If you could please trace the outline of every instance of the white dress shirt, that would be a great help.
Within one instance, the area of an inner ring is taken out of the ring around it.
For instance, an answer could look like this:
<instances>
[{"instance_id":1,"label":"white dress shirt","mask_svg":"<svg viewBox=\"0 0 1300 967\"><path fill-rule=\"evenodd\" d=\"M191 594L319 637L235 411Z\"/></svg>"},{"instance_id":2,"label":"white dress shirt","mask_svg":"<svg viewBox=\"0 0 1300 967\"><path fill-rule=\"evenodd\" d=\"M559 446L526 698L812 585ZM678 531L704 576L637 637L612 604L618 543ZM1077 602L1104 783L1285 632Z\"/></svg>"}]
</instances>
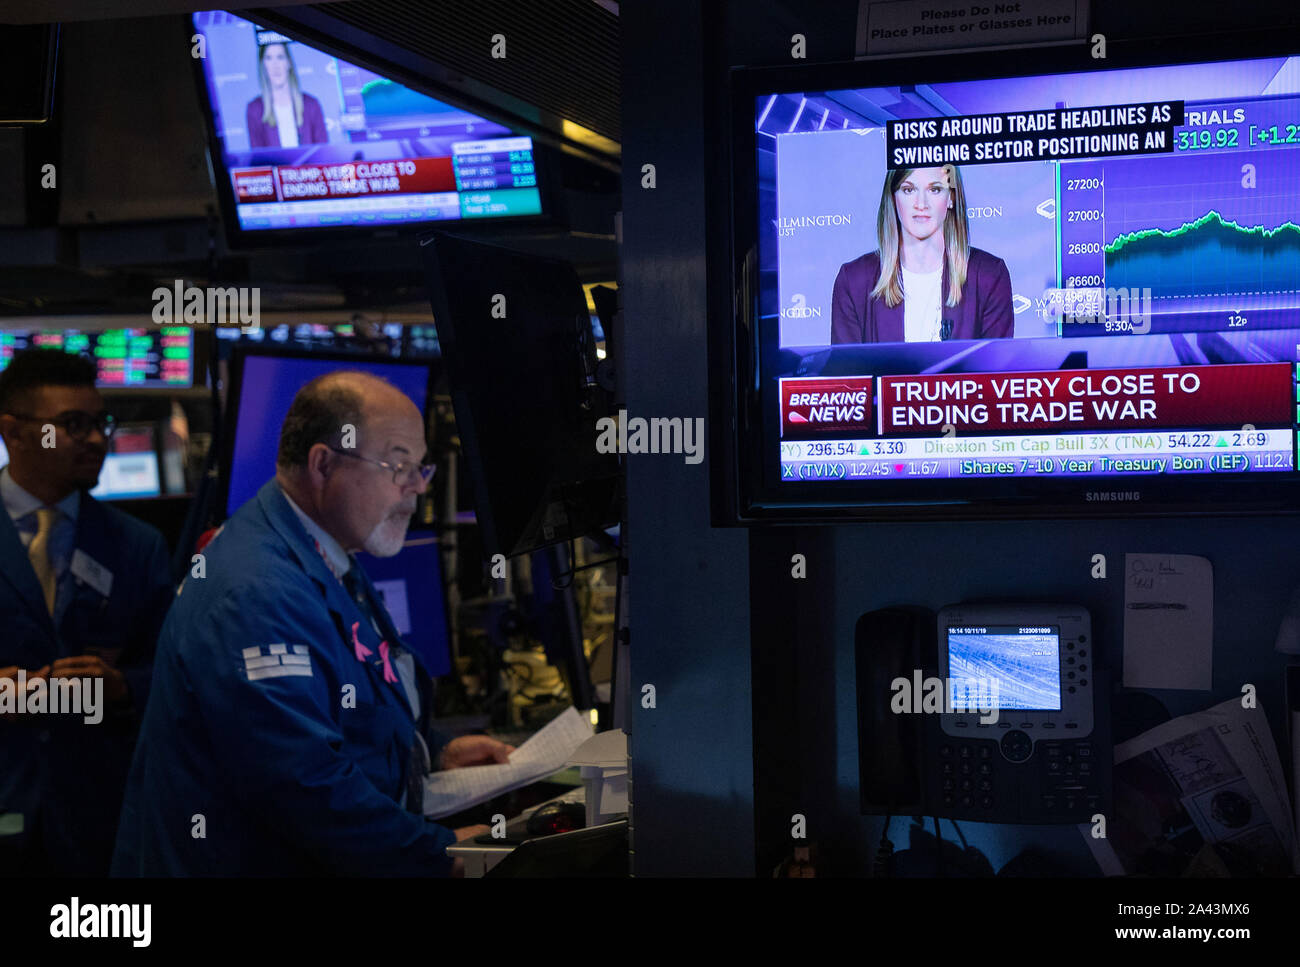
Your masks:
<instances>
[{"instance_id":1,"label":"white dress shirt","mask_svg":"<svg viewBox=\"0 0 1300 967\"><path fill-rule=\"evenodd\" d=\"M75 490L53 506L60 512L51 531L48 546L56 580L54 619L56 627L70 597L67 583L70 579L70 567L75 548L77 523L81 501L81 492ZM15 482L7 466L0 470L0 499L17 530L24 549L29 547L37 532L38 524L36 511L45 506L40 500Z\"/></svg>"}]
</instances>

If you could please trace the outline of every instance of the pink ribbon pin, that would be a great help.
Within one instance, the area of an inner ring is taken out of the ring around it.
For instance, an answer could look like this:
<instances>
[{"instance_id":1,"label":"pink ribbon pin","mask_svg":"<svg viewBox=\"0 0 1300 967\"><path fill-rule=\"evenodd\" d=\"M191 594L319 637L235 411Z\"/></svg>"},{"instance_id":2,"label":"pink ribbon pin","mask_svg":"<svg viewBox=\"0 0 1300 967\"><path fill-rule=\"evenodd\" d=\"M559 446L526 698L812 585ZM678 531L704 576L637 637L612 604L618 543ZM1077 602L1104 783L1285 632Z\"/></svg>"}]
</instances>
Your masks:
<instances>
[{"instance_id":1,"label":"pink ribbon pin","mask_svg":"<svg viewBox=\"0 0 1300 967\"><path fill-rule=\"evenodd\" d=\"M367 647L360 642L357 632L361 622L354 622L352 626L352 634L355 654L358 661L363 661L372 654L372 650ZM385 649L386 645L381 646L381 653L385 654L385 667L387 670L387 661Z\"/></svg>"},{"instance_id":2,"label":"pink ribbon pin","mask_svg":"<svg viewBox=\"0 0 1300 967\"><path fill-rule=\"evenodd\" d=\"M389 683L396 683L398 679L393 671L390 661L389 654L389 644L385 641L381 641L379 648L379 652L383 665L383 676L385 681Z\"/></svg>"}]
</instances>

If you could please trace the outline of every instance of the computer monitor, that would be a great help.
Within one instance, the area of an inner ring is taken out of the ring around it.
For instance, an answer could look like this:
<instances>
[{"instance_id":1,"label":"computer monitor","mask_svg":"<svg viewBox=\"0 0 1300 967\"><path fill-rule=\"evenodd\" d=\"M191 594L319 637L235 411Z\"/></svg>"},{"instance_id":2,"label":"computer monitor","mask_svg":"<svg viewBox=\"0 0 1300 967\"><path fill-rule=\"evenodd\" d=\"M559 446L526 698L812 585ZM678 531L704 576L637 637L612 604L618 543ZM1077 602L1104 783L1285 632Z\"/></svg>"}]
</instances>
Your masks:
<instances>
[{"instance_id":1,"label":"computer monitor","mask_svg":"<svg viewBox=\"0 0 1300 967\"><path fill-rule=\"evenodd\" d=\"M362 567L370 577L406 646L418 656L434 678L451 673L450 626L445 596L442 592L444 583L438 538L428 530L409 533L401 553L389 558L380 558L361 552L356 555Z\"/></svg>"},{"instance_id":2,"label":"computer monitor","mask_svg":"<svg viewBox=\"0 0 1300 967\"><path fill-rule=\"evenodd\" d=\"M298 390L316 377L338 370L359 370L386 380L407 395L423 413L427 405L432 370L429 363L301 351L283 352L240 345L232 356L232 380L228 410L234 417L227 437L222 470L227 483L226 513L233 513L274 476L281 425ZM428 531L411 531L401 551L391 559L357 554L362 566L373 581L406 645L418 655L429 673L436 677L450 673L450 632L436 535Z\"/></svg>"},{"instance_id":3,"label":"computer monitor","mask_svg":"<svg viewBox=\"0 0 1300 967\"><path fill-rule=\"evenodd\" d=\"M475 508L486 554L511 556L591 533L618 522L619 457L600 444L602 427L616 424L612 394L599 385L592 321L573 265L438 232L422 239L431 302L459 431L473 486Z\"/></svg>"},{"instance_id":4,"label":"computer monitor","mask_svg":"<svg viewBox=\"0 0 1300 967\"><path fill-rule=\"evenodd\" d=\"M732 343L712 381L735 390L717 495L732 506L731 522L967 517L1031 517L1300 511L1296 449L1298 430L1300 187L1289 164L1300 101L1300 43L1286 31L1205 37L1170 46L1122 40L1099 62L1084 45L780 68L733 73ZM914 254L927 245L942 256L932 263Z\"/></svg>"},{"instance_id":5,"label":"computer monitor","mask_svg":"<svg viewBox=\"0 0 1300 967\"><path fill-rule=\"evenodd\" d=\"M108 452L96 486L89 493L97 499L110 500L156 497L162 494L160 463L156 443L155 425L150 423L120 425L108 443Z\"/></svg>"},{"instance_id":6,"label":"computer monitor","mask_svg":"<svg viewBox=\"0 0 1300 967\"><path fill-rule=\"evenodd\" d=\"M153 424L137 424L120 427L112 440L97 485L90 492L91 496L104 500L115 500L158 496L162 493L159 460L153 441ZM8 464L9 459L5 443L0 439L0 469Z\"/></svg>"},{"instance_id":7,"label":"computer monitor","mask_svg":"<svg viewBox=\"0 0 1300 967\"><path fill-rule=\"evenodd\" d=\"M297 391L317 376L343 369L363 371L387 380L408 396L423 413L426 409L431 371L427 361L409 362L352 355L277 351L267 348L238 346L232 358L232 389L228 411L234 415L232 429L227 438L225 464L227 485L226 514L232 514L274 475L281 426Z\"/></svg>"},{"instance_id":8,"label":"computer monitor","mask_svg":"<svg viewBox=\"0 0 1300 967\"><path fill-rule=\"evenodd\" d=\"M266 239L343 232L389 232L434 221L539 220L549 209L537 147L529 135L434 98L323 49L220 10L194 12L190 32L204 41L205 55L194 62L209 128L216 184L232 243L266 244ZM296 95L293 112L271 104L268 77L284 76Z\"/></svg>"}]
</instances>

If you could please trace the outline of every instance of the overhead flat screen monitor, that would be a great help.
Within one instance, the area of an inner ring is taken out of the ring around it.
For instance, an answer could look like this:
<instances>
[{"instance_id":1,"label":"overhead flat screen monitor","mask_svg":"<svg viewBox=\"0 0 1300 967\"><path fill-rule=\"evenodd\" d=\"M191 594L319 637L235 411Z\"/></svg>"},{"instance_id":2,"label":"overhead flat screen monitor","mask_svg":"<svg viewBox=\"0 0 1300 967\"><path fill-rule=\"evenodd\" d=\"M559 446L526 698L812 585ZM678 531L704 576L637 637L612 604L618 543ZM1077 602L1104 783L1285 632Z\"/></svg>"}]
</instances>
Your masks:
<instances>
[{"instance_id":1,"label":"overhead flat screen monitor","mask_svg":"<svg viewBox=\"0 0 1300 967\"><path fill-rule=\"evenodd\" d=\"M737 517L745 519L1216 512L1295 509L1300 329L1300 58L1265 37L1241 45L1177 51L1194 62L1159 63L1160 46L1115 47L1106 61L1092 61L1086 45L812 68L747 71L734 74L735 198L734 243L738 353Z\"/></svg>"},{"instance_id":2,"label":"overhead flat screen monitor","mask_svg":"<svg viewBox=\"0 0 1300 967\"><path fill-rule=\"evenodd\" d=\"M611 448L598 446L600 427L615 425L611 395L597 384L594 332L575 269L565 262L533 256L436 231L421 240L437 334L472 485L475 508L486 554L511 556L594 532L618 522L619 460Z\"/></svg>"},{"instance_id":3,"label":"overhead flat screen monitor","mask_svg":"<svg viewBox=\"0 0 1300 967\"><path fill-rule=\"evenodd\" d=\"M418 223L539 216L544 212L533 140L504 126L444 103L345 60L224 11L193 13L193 28L205 44L204 56L194 61L201 71L214 145L213 157L225 213L236 238L299 229L387 229Z\"/></svg>"},{"instance_id":4,"label":"overhead flat screen monitor","mask_svg":"<svg viewBox=\"0 0 1300 967\"><path fill-rule=\"evenodd\" d=\"M232 514L274 476L281 426L297 391L317 376L343 369L363 371L383 378L405 393L423 413L428 399L430 373L429 364L337 355L265 352L240 347L234 355L235 389L230 405L235 415L233 429L229 439L227 514Z\"/></svg>"},{"instance_id":5,"label":"overhead flat screen monitor","mask_svg":"<svg viewBox=\"0 0 1300 967\"><path fill-rule=\"evenodd\" d=\"M57 330L0 330L0 370L4 369L15 354L30 348L52 348L89 356L97 366L96 385L103 388L157 389L190 387L196 378L194 330L184 326L93 331L69 329Z\"/></svg>"}]
</instances>

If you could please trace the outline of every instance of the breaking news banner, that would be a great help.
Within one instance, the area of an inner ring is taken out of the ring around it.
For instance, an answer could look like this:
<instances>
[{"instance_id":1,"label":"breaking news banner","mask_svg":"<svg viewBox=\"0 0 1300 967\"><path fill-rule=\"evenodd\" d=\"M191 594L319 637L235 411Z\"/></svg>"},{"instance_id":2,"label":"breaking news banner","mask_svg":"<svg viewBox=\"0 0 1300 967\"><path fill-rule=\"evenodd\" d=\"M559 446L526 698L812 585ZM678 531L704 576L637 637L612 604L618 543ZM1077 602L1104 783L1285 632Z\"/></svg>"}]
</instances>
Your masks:
<instances>
[{"instance_id":1,"label":"breaking news banner","mask_svg":"<svg viewBox=\"0 0 1300 967\"><path fill-rule=\"evenodd\" d=\"M1083 158L1174 152L1176 143L1174 128L1183 125L1183 101L1163 101L1154 103L1054 109L909 120L893 120L886 125L886 156L891 168L961 164L983 164L1013 161L1056 161Z\"/></svg>"},{"instance_id":2,"label":"breaking news banner","mask_svg":"<svg viewBox=\"0 0 1300 967\"><path fill-rule=\"evenodd\" d=\"M451 157L438 158L419 158L371 162L350 162L341 164L264 166L234 171L232 175L237 203L248 204L309 198L345 198L374 195L456 192L457 185Z\"/></svg>"},{"instance_id":3,"label":"breaking news banner","mask_svg":"<svg viewBox=\"0 0 1300 967\"><path fill-rule=\"evenodd\" d=\"M1280 363L954 375L809 378L784 378L780 382L783 439L814 439L835 436L885 436L959 434L986 432L1264 425L1285 425L1291 420L1291 366Z\"/></svg>"},{"instance_id":4,"label":"breaking news banner","mask_svg":"<svg viewBox=\"0 0 1300 967\"><path fill-rule=\"evenodd\" d=\"M1209 365L1205 366L942 376L881 376L878 431L884 434L933 434L950 425L959 433L970 431L1104 429L1286 424L1291 420L1291 368L1287 363Z\"/></svg>"}]
</instances>

